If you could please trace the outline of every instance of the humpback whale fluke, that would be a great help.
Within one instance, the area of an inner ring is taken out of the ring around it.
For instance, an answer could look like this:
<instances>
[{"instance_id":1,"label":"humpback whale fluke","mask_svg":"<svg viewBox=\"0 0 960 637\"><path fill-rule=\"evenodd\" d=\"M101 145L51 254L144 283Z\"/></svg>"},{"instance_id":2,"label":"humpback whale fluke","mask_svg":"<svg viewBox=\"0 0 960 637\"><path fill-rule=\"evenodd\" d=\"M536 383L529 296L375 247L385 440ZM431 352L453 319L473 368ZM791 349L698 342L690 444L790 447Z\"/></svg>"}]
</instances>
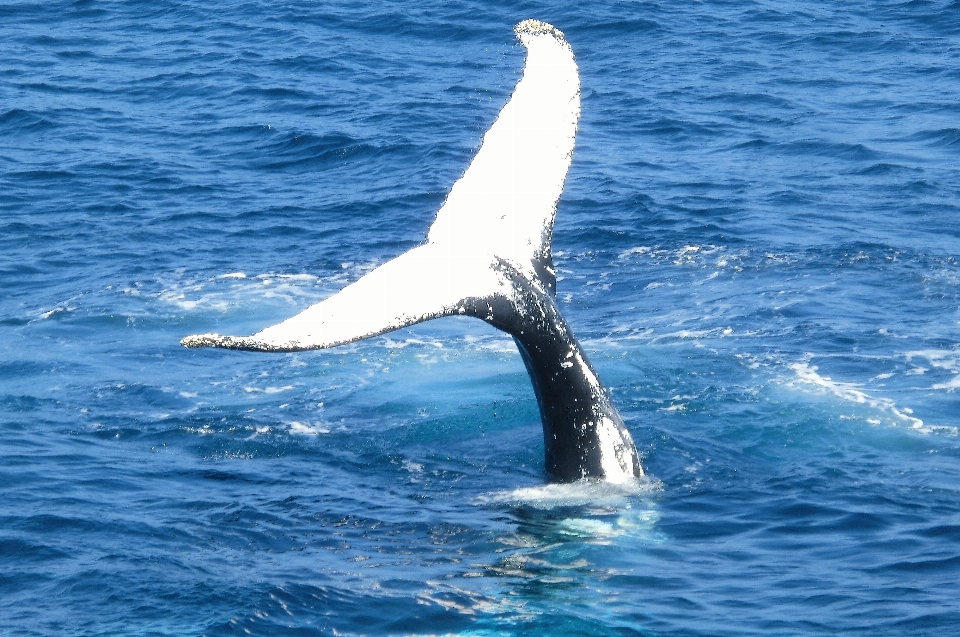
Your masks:
<instances>
[{"instance_id":1,"label":"humpback whale fluke","mask_svg":"<svg viewBox=\"0 0 960 637\"><path fill-rule=\"evenodd\" d=\"M543 423L546 471L552 479L565 482L588 477L621 483L643 476L635 446L608 394L562 316L555 300L555 279L550 245L556 208L571 160L580 108L579 78L572 50L561 32L545 22L526 20L516 25L514 32L527 51L523 75L463 176L454 184L429 231L425 243L385 263L327 299L282 322L245 338L210 334L188 336L181 341L182 346L282 352L326 348L356 341L441 316L462 315L477 317L513 336L532 380Z\"/></svg>"}]
</instances>

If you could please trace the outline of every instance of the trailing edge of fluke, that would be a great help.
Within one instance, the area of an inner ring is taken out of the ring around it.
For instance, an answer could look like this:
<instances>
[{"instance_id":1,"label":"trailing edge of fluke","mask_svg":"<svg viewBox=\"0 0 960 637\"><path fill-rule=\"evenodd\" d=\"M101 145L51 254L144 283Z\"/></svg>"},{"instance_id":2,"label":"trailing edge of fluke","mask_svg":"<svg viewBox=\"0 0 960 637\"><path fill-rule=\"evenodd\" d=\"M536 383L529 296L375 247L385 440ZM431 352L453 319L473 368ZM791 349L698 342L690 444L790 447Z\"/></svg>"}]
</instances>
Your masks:
<instances>
[{"instance_id":1,"label":"trailing edge of fluke","mask_svg":"<svg viewBox=\"0 0 960 637\"><path fill-rule=\"evenodd\" d=\"M182 346L278 352L320 349L346 344L439 317L461 314L478 318L513 336L532 380L543 422L546 473L555 481L568 482L591 477L621 484L643 476L635 446L608 394L562 316L555 300L555 278L550 245L556 209L572 156L580 108L579 75L572 50L561 32L545 22L525 19L513 29L527 51L523 75L463 176L454 184L429 231L425 243L385 263L327 299L282 322L246 337L205 334L185 337Z\"/></svg>"}]
</instances>

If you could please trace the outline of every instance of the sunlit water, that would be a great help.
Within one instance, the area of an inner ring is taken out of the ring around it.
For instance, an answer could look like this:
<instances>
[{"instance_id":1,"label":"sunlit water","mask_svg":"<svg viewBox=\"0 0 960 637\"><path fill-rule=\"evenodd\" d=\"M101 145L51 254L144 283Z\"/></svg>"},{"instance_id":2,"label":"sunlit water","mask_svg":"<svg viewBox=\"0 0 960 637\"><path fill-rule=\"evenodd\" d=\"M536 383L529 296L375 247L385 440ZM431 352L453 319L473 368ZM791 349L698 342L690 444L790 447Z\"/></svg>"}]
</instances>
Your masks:
<instances>
[{"instance_id":1,"label":"sunlit water","mask_svg":"<svg viewBox=\"0 0 960 637\"><path fill-rule=\"evenodd\" d=\"M0 635L402 635L947 635L960 623L960 262L960 4L947 2L815 3L582 3L510 6L485 3L11 3L0 12ZM524 55L511 26L531 16L563 29L581 66L583 116L554 237L560 304L610 391L640 449L649 480L629 487L544 485L540 423L533 393L512 341L476 320L445 319L337 350L284 355L181 349L180 337L205 330L245 335L288 316L418 243L519 76Z\"/></svg>"}]
</instances>

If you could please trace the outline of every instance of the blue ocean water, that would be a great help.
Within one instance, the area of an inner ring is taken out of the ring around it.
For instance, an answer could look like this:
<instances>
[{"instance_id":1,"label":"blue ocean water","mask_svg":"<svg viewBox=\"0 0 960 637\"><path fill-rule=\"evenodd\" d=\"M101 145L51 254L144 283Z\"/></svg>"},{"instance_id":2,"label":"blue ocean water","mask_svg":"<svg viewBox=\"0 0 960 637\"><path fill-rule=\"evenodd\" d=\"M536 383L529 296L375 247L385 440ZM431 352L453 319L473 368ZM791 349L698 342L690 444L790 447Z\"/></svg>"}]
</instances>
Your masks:
<instances>
[{"instance_id":1,"label":"blue ocean water","mask_svg":"<svg viewBox=\"0 0 960 637\"><path fill-rule=\"evenodd\" d=\"M960 2L475 2L86 2L0 3L0 635L950 635L960 623L960 107ZM335 350L283 355L182 349L178 339L195 332L249 333L295 313L419 242L519 77L524 57L511 26L530 16L556 24L573 46L581 72L583 116L553 239L561 306L619 407L651 477L637 493L587 486L545 486L537 402L512 341L477 320L447 318Z\"/></svg>"}]
</instances>

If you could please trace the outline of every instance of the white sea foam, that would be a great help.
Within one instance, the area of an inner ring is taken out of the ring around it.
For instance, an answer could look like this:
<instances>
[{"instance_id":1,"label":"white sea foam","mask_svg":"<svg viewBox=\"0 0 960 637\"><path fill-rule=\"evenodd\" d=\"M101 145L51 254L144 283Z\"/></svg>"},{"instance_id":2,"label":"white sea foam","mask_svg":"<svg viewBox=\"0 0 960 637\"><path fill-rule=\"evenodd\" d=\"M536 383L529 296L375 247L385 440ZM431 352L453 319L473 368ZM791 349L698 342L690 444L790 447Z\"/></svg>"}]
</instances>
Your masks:
<instances>
[{"instance_id":1,"label":"white sea foam","mask_svg":"<svg viewBox=\"0 0 960 637\"><path fill-rule=\"evenodd\" d=\"M944 389L950 391L960 388L960 374L956 374L948 381L944 383L936 383L931 386L932 389Z\"/></svg>"},{"instance_id":2,"label":"white sea foam","mask_svg":"<svg viewBox=\"0 0 960 637\"><path fill-rule=\"evenodd\" d=\"M441 350L444 346L443 343L437 340L426 340L413 337L400 340L395 340L389 337L383 337L384 346L388 349L404 349L410 346L430 346Z\"/></svg>"},{"instance_id":3,"label":"white sea foam","mask_svg":"<svg viewBox=\"0 0 960 637\"><path fill-rule=\"evenodd\" d=\"M250 276L242 272L230 272L199 280L160 280L163 289L156 296L161 301L187 311L202 310L222 312L248 304L259 303L266 299L274 299L296 307L302 307L318 300L329 293L324 284L337 285L333 280L340 277L331 277L329 281L323 281L314 275L302 274L264 273ZM142 291L138 289L125 289L124 294L140 295Z\"/></svg>"},{"instance_id":4,"label":"white sea foam","mask_svg":"<svg viewBox=\"0 0 960 637\"><path fill-rule=\"evenodd\" d=\"M404 459L402 463L402 468L408 472L418 474L423 473L423 466L420 464L412 461L408 459Z\"/></svg>"},{"instance_id":5,"label":"white sea foam","mask_svg":"<svg viewBox=\"0 0 960 637\"><path fill-rule=\"evenodd\" d=\"M45 312L43 312L38 316L42 319L47 319L56 314L61 312L70 311L71 308L63 307L64 306L59 306Z\"/></svg>"},{"instance_id":6,"label":"white sea foam","mask_svg":"<svg viewBox=\"0 0 960 637\"><path fill-rule=\"evenodd\" d=\"M735 263L744 259L747 255L745 250L730 251L724 246L708 245L688 245L675 249L671 249L643 246L639 246L620 252L616 258L619 262L633 258L644 258L655 264L670 264L680 266L697 266L702 267L725 268L733 262L736 270L742 269Z\"/></svg>"},{"instance_id":7,"label":"white sea foam","mask_svg":"<svg viewBox=\"0 0 960 637\"><path fill-rule=\"evenodd\" d=\"M596 518L566 518L559 523L559 530L561 534L596 540L626 536L640 536L652 534L661 517L656 509L651 508L638 511L632 511L608 519Z\"/></svg>"},{"instance_id":8,"label":"white sea foam","mask_svg":"<svg viewBox=\"0 0 960 637\"><path fill-rule=\"evenodd\" d=\"M247 386L243 387L243 390L248 393L256 393L275 394L294 389L294 385L285 385L287 386L275 387L270 387L270 386L262 388L251 386Z\"/></svg>"},{"instance_id":9,"label":"white sea foam","mask_svg":"<svg viewBox=\"0 0 960 637\"><path fill-rule=\"evenodd\" d=\"M917 350L904 353L906 359L909 363L914 358L925 358L933 367L945 369L954 373L960 373L960 350Z\"/></svg>"},{"instance_id":10,"label":"white sea foam","mask_svg":"<svg viewBox=\"0 0 960 637\"><path fill-rule=\"evenodd\" d=\"M519 355L516 346L512 338L499 332L494 334L481 336L469 335L464 336L464 342L468 343L479 350L503 355L512 356Z\"/></svg>"},{"instance_id":11,"label":"white sea foam","mask_svg":"<svg viewBox=\"0 0 960 637\"><path fill-rule=\"evenodd\" d=\"M660 341L674 339L690 339L695 340L703 338L720 337L729 336L732 332L732 328L724 326L700 330L680 330L673 332L657 335L650 340L655 343Z\"/></svg>"},{"instance_id":12,"label":"white sea foam","mask_svg":"<svg viewBox=\"0 0 960 637\"><path fill-rule=\"evenodd\" d=\"M894 401L888 398L872 396L864 391L855 383L836 381L818 373L818 367L807 362L801 362L787 365L796 375L796 379L788 381L785 385L796 387L801 385L812 386L832 394L845 401L864 405L874 410L878 414L867 418L867 422L881 425L880 414L887 414L887 421L893 425L906 424L912 429L921 433L946 433L950 435L957 435L957 427L925 424L923 420L912 415L912 409L905 407L898 407Z\"/></svg>"},{"instance_id":13,"label":"white sea foam","mask_svg":"<svg viewBox=\"0 0 960 637\"><path fill-rule=\"evenodd\" d=\"M90 293L82 292L63 300L58 303L51 309L38 312L34 315L35 317L31 322L37 320L46 320L54 316L64 312L74 312L77 308L74 302ZM112 285L101 288L100 293L114 289Z\"/></svg>"},{"instance_id":14,"label":"white sea foam","mask_svg":"<svg viewBox=\"0 0 960 637\"><path fill-rule=\"evenodd\" d=\"M917 358L925 359L932 368L942 369L955 375L949 380L931 385L931 389L952 392L960 387L960 350L919 350L907 352L905 356L908 363ZM922 374L928 369L918 366L908 372L914 374Z\"/></svg>"},{"instance_id":15,"label":"white sea foam","mask_svg":"<svg viewBox=\"0 0 960 637\"><path fill-rule=\"evenodd\" d=\"M306 435L313 436L330 433L330 428L319 423L304 423L297 421L291 421L289 424L289 433L293 435Z\"/></svg>"},{"instance_id":16,"label":"white sea foam","mask_svg":"<svg viewBox=\"0 0 960 637\"><path fill-rule=\"evenodd\" d=\"M618 256L619 259L623 259L628 258L631 256L647 254L651 251L651 248L646 246L636 246L638 247L631 248L625 251L621 252ZM557 253L558 255L561 253Z\"/></svg>"},{"instance_id":17,"label":"white sea foam","mask_svg":"<svg viewBox=\"0 0 960 637\"><path fill-rule=\"evenodd\" d=\"M476 504L505 504L519 506L529 506L539 509L551 509L560 507L597 505L606 506L622 506L628 504L632 498L660 490L662 486L658 481L646 478L614 484L609 482L587 479L565 484L552 484L491 493L480 496L476 499Z\"/></svg>"}]
</instances>

